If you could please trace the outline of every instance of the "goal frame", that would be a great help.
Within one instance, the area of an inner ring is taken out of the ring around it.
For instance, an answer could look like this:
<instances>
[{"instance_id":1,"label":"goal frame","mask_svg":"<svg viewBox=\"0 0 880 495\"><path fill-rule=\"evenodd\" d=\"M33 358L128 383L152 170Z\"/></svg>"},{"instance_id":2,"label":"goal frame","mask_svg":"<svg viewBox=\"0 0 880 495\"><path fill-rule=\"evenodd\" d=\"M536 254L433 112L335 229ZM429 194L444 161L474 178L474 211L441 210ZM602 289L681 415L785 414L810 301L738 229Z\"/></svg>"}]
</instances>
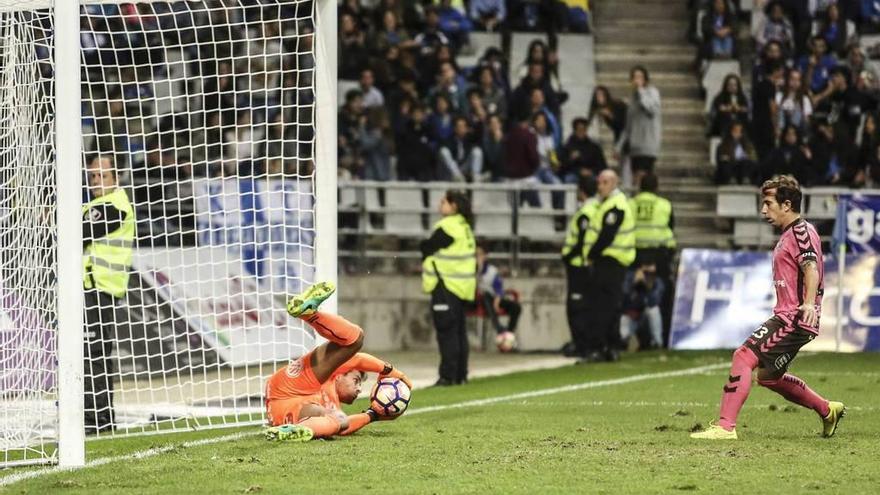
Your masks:
<instances>
[{"instance_id":1,"label":"goal frame","mask_svg":"<svg viewBox=\"0 0 880 495\"><path fill-rule=\"evenodd\" d=\"M82 166L81 90L80 9L82 5L127 3L127 0L23 0L12 5L0 4L0 11L20 11L54 8L55 119L57 205L57 351L58 447L56 458L60 466L68 468L84 466L86 462L83 401L84 386L83 353L83 299L81 273L81 208ZM337 164L336 155L337 67L337 20L336 3L329 0L316 0L314 4L315 39L314 52L316 70L314 80L315 102L314 192L315 196L315 280L337 281ZM337 303L335 296L323 304L330 311L336 311ZM153 3L161 0L139 0L132 3Z\"/></svg>"}]
</instances>

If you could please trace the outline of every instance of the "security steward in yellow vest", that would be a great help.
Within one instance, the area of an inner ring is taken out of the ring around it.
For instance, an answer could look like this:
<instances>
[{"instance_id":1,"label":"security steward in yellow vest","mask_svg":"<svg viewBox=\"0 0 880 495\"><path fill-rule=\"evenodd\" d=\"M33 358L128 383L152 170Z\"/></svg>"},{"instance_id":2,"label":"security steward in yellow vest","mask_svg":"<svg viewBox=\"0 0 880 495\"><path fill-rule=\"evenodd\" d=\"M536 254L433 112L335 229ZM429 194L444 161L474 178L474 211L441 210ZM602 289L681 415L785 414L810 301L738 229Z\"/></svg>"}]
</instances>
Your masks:
<instances>
[{"instance_id":1,"label":"security steward in yellow vest","mask_svg":"<svg viewBox=\"0 0 880 495\"><path fill-rule=\"evenodd\" d=\"M636 254L638 263L656 263L657 278L661 280L667 289L660 304L665 338L669 332L674 297L672 264L675 257L676 243L673 231L674 227L674 218L670 201L657 195L658 180L655 174L647 174L642 177L639 186L640 192L629 201L636 218L635 228Z\"/></svg>"},{"instance_id":2,"label":"security steward in yellow vest","mask_svg":"<svg viewBox=\"0 0 880 495\"><path fill-rule=\"evenodd\" d=\"M89 188L92 200L83 206L83 266L84 302L84 409L86 433L106 432L112 429L114 424L113 399L113 381L114 367L110 358L118 319L116 310L118 299L124 297L127 290L135 231L135 218L134 211L125 191L117 186L116 170L112 159L106 156L98 156L89 162L87 168Z\"/></svg>"},{"instance_id":3,"label":"security steward in yellow vest","mask_svg":"<svg viewBox=\"0 0 880 495\"><path fill-rule=\"evenodd\" d=\"M476 244L472 231L472 214L469 200L462 191L447 191L440 203L439 210L443 218L438 221L430 238L422 241L420 247L423 256L422 277L423 291L431 294L431 308L441 357L437 385L446 386L466 383L468 376L468 360L469 348L465 322L466 304L473 303L476 294L477 278Z\"/></svg>"},{"instance_id":4,"label":"security steward in yellow vest","mask_svg":"<svg viewBox=\"0 0 880 495\"><path fill-rule=\"evenodd\" d=\"M586 362L603 361L616 361L619 357L619 324L623 300L623 286L627 269L635 260L634 216L632 212L626 195L618 189L619 178L614 171L606 169L598 176L597 185L600 202L592 220L587 242L590 246L587 256L587 264L592 267L591 283L588 299L588 312L592 318L587 346Z\"/></svg>"},{"instance_id":5,"label":"security steward in yellow vest","mask_svg":"<svg viewBox=\"0 0 880 495\"><path fill-rule=\"evenodd\" d=\"M572 338L571 344L566 346L563 353L567 356L587 357L588 327L590 316L587 310L587 298L590 280L590 267L586 266L586 254L592 246L587 242L592 218L600 205L596 195L597 189L595 177L583 176L579 179L577 194L580 207L571 218L561 256L566 272L567 283L566 314Z\"/></svg>"}]
</instances>

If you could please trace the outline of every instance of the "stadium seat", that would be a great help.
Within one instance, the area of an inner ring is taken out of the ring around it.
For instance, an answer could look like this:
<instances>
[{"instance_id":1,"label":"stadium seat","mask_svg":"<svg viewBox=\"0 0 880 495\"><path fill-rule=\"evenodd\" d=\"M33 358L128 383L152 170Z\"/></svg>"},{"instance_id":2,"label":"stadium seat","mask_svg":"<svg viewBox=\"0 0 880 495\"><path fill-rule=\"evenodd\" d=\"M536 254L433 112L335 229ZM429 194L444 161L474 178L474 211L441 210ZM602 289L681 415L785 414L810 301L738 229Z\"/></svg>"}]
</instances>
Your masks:
<instances>
[{"instance_id":1,"label":"stadium seat","mask_svg":"<svg viewBox=\"0 0 880 495\"><path fill-rule=\"evenodd\" d=\"M732 73L739 76L741 74L739 61L723 60L714 60L709 62L702 79L702 87L706 93L705 102L705 112L709 112L711 108L711 104L713 99L720 89L724 79L727 75Z\"/></svg>"},{"instance_id":2,"label":"stadium seat","mask_svg":"<svg viewBox=\"0 0 880 495\"><path fill-rule=\"evenodd\" d=\"M552 209L538 208L524 206L520 208L519 214L518 233L520 237L538 240L546 240L559 239L562 234L556 231L554 224L554 215L561 214Z\"/></svg>"},{"instance_id":3,"label":"stadium seat","mask_svg":"<svg viewBox=\"0 0 880 495\"><path fill-rule=\"evenodd\" d=\"M721 217L752 217L758 213L758 198L756 193L756 189L750 186L725 186L718 189L716 213Z\"/></svg>"},{"instance_id":4,"label":"stadium seat","mask_svg":"<svg viewBox=\"0 0 880 495\"><path fill-rule=\"evenodd\" d=\"M837 196L843 191L839 188L827 188L818 187L809 189L809 193L805 197L805 215L808 220L834 219L836 214L837 206Z\"/></svg>"},{"instance_id":5,"label":"stadium seat","mask_svg":"<svg viewBox=\"0 0 880 495\"><path fill-rule=\"evenodd\" d=\"M722 139L719 137L711 137L710 140L709 156L710 164L712 165L713 169L717 167L717 159L716 154L718 146L720 146Z\"/></svg>"},{"instance_id":6,"label":"stadium seat","mask_svg":"<svg viewBox=\"0 0 880 495\"><path fill-rule=\"evenodd\" d=\"M734 227L733 242L735 246L766 246L774 244L778 237L774 232L772 226L758 219L737 219L734 223Z\"/></svg>"},{"instance_id":7,"label":"stadium seat","mask_svg":"<svg viewBox=\"0 0 880 495\"><path fill-rule=\"evenodd\" d=\"M421 189L417 188L387 188L385 192L386 205L385 224L385 230L390 233L401 235L415 235L420 236L425 234L422 224L422 213L424 209Z\"/></svg>"}]
</instances>

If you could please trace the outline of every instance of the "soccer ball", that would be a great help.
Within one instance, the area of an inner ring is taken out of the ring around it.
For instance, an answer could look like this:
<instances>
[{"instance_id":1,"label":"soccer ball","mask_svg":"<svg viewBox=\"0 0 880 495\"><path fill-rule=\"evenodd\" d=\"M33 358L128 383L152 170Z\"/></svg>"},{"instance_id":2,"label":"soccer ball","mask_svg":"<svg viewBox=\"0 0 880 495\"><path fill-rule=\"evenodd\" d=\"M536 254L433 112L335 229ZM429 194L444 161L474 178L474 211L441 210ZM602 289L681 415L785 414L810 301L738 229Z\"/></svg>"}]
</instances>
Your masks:
<instances>
[{"instance_id":1,"label":"soccer ball","mask_svg":"<svg viewBox=\"0 0 880 495\"><path fill-rule=\"evenodd\" d=\"M500 333L496 337L496 344L499 351L503 353L510 352L515 348L516 344L516 338L514 333L509 331L505 331Z\"/></svg>"},{"instance_id":2,"label":"soccer ball","mask_svg":"<svg viewBox=\"0 0 880 495\"><path fill-rule=\"evenodd\" d=\"M411 390L401 379L387 377L377 381L372 390L371 395L371 409L380 415L393 417L401 414L407 409L411 396Z\"/></svg>"}]
</instances>

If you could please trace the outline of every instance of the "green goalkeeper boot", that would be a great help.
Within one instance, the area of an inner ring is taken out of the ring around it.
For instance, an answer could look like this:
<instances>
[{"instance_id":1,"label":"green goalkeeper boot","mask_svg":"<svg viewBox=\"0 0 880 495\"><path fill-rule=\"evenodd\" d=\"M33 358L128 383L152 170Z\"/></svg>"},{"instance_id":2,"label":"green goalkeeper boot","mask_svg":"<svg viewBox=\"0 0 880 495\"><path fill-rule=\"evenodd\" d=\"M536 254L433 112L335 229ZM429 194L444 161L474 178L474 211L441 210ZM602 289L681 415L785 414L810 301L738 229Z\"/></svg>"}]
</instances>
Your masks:
<instances>
[{"instance_id":1,"label":"green goalkeeper boot","mask_svg":"<svg viewBox=\"0 0 880 495\"><path fill-rule=\"evenodd\" d=\"M294 296L288 301L287 308L288 313L294 317L299 317L311 315L317 310L321 303L331 296L335 292L336 288L332 282L327 281L317 283L308 288L305 292Z\"/></svg>"},{"instance_id":2,"label":"green goalkeeper boot","mask_svg":"<svg viewBox=\"0 0 880 495\"><path fill-rule=\"evenodd\" d=\"M270 427L265 430L265 436L268 441L303 442L306 442L312 439L314 435L313 430L303 425L289 424L285 424L277 427Z\"/></svg>"}]
</instances>

